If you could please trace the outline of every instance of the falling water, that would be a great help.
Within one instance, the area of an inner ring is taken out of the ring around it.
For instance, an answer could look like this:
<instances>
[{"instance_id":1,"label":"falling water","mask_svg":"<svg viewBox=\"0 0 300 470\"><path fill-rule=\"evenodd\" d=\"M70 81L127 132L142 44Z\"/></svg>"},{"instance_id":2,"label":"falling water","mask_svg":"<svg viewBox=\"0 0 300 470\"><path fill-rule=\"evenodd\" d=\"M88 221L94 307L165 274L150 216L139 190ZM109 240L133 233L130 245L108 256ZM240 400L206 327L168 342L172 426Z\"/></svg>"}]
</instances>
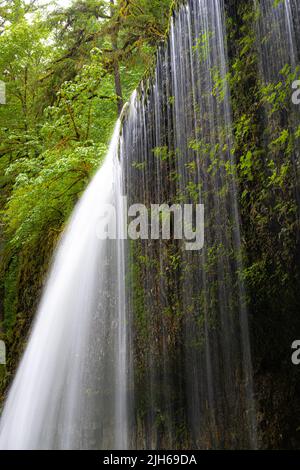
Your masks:
<instances>
[{"instance_id":1,"label":"falling water","mask_svg":"<svg viewBox=\"0 0 300 470\"><path fill-rule=\"evenodd\" d=\"M271 82L279 79L280 73L284 66L288 65L295 69L296 65L299 61L299 38L297 38L299 25L299 4L298 0L283 0L276 5L273 0L256 0L256 4L260 11L259 32L259 41L260 45L262 74L267 82Z\"/></svg>"},{"instance_id":2,"label":"falling water","mask_svg":"<svg viewBox=\"0 0 300 470\"><path fill-rule=\"evenodd\" d=\"M267 102L266 107L265 124L266 131L266 142L269 146L273 135L278 135L278 130L287 129L290 136L296 133L300 119L300 107L292 103L293 81L299 80L300 74L299 62L300 58L300 0L283 0L277 4L272 0L255 1L259 13L258 32L258 47L260 66L260 76L263 86L270 87L274 94L286 93L286 98L279 109L272 110L272 106ZM288 159L292 162L294 175L294 191L300 212L300 154L299 149L297 145ZM279 165L284 163L284 156L281 152L276 163Z\"/></svg>"},{"instance_id":3,"label":"falling water","mask_svg":"<svg viewBox=\"0 0 300 470\"><path fill-rule=\"evenodd\" d=\"M247 448L256 446L255 413L253 402L252 371L244 288L240 274L242 269L239 218L232 150L230 98L227 81L227 53L223 2L219 0L191 0L176 11L171 23L169 41L159 49L155 76L142 83L131 105L128 118L124 123L121 142L121 153L129 204L140 201L146 204L205 203L205 248L200 252L187 252L179 241L142 241L131 249L131 291L130 308L133 312L135 339L133 344L135 380L135 415L136 427L133 437L134 447L169 448L189 446L199 448Z\"/></svg>"},{"instance_id":4,"label":"falling water","mask_svg":"<svg viewBox=\"0 0 300 470\"><path fill-rule=\"evenodd\" d=\"M26 351L9 394L1 420L0 431L0 449L76 449L127 448L127 408L126 383L127 369L125 292L124 253L124 242L98 240L97 231L105 204L112 204L118 209L119 221L122 222L121 191L122 184L119 162L117 154L120 123L118 123L105 161L78 205L60 244ZM121 222L118 230L122 230Z\"/></svg>"},{"instance_id":5,"label":"falling water","mask_svg":"<svg viewBox=\"0 0 300 470\"><path fill-rule=\"evenodd\" d=\"M256 448L255 415L247 312L242 275L242 258L240 228L231 133L232 123L227 65L228 61L223 0L188 0L173 13L168 41L159 48L155 73L142 83L132 98L122 124L118 123L107 158L76 210L58 251L29 343L6 403L0 426L0 448L38 449L165 448ZM127 242L101 241L96 236L102 205L109 202L117 207L119 235L123 229L123 210L121 196L124 187L130 204L201 203L205 205L205 248L197 252L187 252L181 240L143 240Z\"/></svg>"}]
</instances>

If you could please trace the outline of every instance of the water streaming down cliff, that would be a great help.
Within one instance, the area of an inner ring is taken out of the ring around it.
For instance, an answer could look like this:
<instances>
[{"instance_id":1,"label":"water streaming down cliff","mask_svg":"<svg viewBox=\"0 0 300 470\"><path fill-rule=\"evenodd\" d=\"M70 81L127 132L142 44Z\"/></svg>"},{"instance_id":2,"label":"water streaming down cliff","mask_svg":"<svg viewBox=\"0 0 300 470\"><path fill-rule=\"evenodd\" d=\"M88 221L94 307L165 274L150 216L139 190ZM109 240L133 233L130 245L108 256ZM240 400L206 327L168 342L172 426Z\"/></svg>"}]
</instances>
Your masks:
<instances>
[{"instance_id":1,"label":"water streaming down cliff","mask_svg":"<svg viewBox=\"0 0 300 470\"><path fill-rule=\"evenodd\" d=\"M190 0L175 11L171 22L168 42L159 48L155 74L143 82L132 98L128 111L116 129L108 157L77 209L58 251L28 346L6 403L0 426L0 448L149 448L250 448L256 446L255 412L253 396L252 371L245 292L241 276L242 265L240 228L232 146L230 96L227 80L228 64L223 0ZM128 204L141 203L146 204L203 203L205 207L205 248L198 252L187 252L180 240L148 240L125 242L100 242L96 236L97 222L101 214L101 203L113 202L117 208L119 228L123 227L121 193L128 194ZM119 150L122 172L115 156Z\"/></svg>"},{"instance_id":2,"label":"water streaming down cliff","mask_svg":"<svg viewBox=\"0 0 300 470\"><path fill-rule=\"evenodd\" d=\"M265 142L270 145L270 134L287 129L290 139L298 128L300 119L299 107L292 102L293 82L299 79L300 41L300 5L299 0L285 0L277 4L272 0L264 0L256 3L259 13L258 31L257 35L260 67L260 76L263 86L268 87L273 91L275 99L269 100L266 104L265 127ZM296 147L287 158L292 162L294 174L294 190L300 211L300 155L298 146ZM283 108L275 104L279 94L284 92L284 86L288 86L290 90ZM276 163L283 163L284 156L282 151Z\"/></svg>"},{"instance_id":3,"label":"water streaming down cliff","mask_svg":"<svg viewBox=\"0 0 300 470\"><path fill-rule=\"evenodd\" d=\"M180 241L142 241L131 249L131 287L130 308L134 320L135 424L133 435L133 447L170 448L188 445L203 448L235 448L256 446L255 413L253 401L252 372L247 313L243 283L240 278L241 264L241 245L237 197L232 150L230 98L227 81L227 52L223 1L218 0L191 0L177 11L171 23L169 41L159 49L155 76L142 83L137 96L132 101L128 117L124 123L121 142L121 153L129 204L140 201L146 204L205 203L205 248L200 252L187 252Z\"/></svg>"},{"instance_id":4,"label":"water streaming down cliff","mask_svg":"<svg viewBox=\"0 0 300 470\"><path fill-rule=\"evenodd\" d=\"M300 12L298 0L284 0L277 3L272 0L266 0L260 1L256 0L256 5L260 12L259 21L259 41L261 48L261 67L263 76L268 83L279 79L280 73L284 67L288 65L294 70L299 62L299 14Z\"/></svg>"},{"instance_id":5,"label":"water streaming down cliff","mask_svg":"<svg viewBox=\"0 0 300 470\"><path fill-rule=\"evenodd\" d=\"M75 449L126 448L127 444L127 327L125 303L124 241L100 241L96 234L103 215L103 205L112 204L118 209L118 231L123 231L122 222L121 192L122 182L117 152L120 127L118 122L107 158L79 204L61 241L37 316L27 349L20 365L5 406L0 425L0 449Z\"/></svg>"}]
</instances>

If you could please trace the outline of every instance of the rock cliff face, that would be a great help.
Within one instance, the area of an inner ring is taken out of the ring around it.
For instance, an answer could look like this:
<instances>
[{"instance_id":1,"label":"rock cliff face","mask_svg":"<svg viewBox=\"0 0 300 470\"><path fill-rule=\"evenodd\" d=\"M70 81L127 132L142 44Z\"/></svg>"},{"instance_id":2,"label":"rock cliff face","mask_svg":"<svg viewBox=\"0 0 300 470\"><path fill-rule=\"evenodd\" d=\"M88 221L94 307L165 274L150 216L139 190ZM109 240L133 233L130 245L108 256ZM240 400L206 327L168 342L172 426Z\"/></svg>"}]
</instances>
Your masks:
<instances>
[{"instance_id":1,"label":"rock cliff face","mask_svg":"<svg viewBox=\"0 0 300 470\"><path fill-rule=\"evenodd\" d=\"M204 203L206 208L205 246L201 253L187 253L180 242L141 242L132 246L130 310L133 314L133 355L135 416L133 427L134 446L179 447L183 445L208 448L257 447L263 448L298 447L300 425L297 421L299 372L291 362L291 344L299 335L299 140L299 109L292 104L292 84L299 72L299 2L248 1L193 1L176 4L167 43L158 50L157 66L152 76L141 84L124 124L121 149L126 177L126 189L131 203L141 201L149 206L153 203ZM248 321L250 325L252 362L249 348ZM253 401L252 371L254 379L255 407Z\"/></svg>"},{"instance_id":2,"label":"rock cliff face","mask_svg":"<svg viewBox=\"0 0 300 470\"><path fill-rule=\"evenodd\" d=\"M129 243L126 264L128 334L128 414L129 446L133 448L201 448L208 449L273 448L297 449L300 445L300 371L291 361L291 345L300 335L299 171L300 107L292 103L293 84L300 76L300 0L190 0L183 2L175 1L167 40L158 50L156 68L146 77L133 97L123 119L119 147L124 177L124 192L128 197L128 204L141 203L150 208L151 204L205 204L205 242L203 250L188 252L182 240L141 240ZM30 267L25 266L18 281L24 289L17 311L27 312L17 322L10 340L8 369L12 372L28 331L40 292L43 276L56 240L47 240L37 260L33 255ZM3 391L11 378L7 375L2 386ZM174 218L171 214L171 233L174 228Z\"/></svg>"},{"instance_id":3,"label":"rock cliff face","mask_svg":"<svg viewBox=\"0 0 300 470\"><path fill-rule=\"evenodd\" d=\"M251 340L259 437L259 446L265 448L299 448L299 421L297 417L299 408L299 370L291 363L291 344L299 335L299 214L299 126L300 108L292 103L292 84L299 76L299 1L277 2L277 7L271 0L257 2L227 2L228 15L232 18L228 23L228 33L231 79L232 103L239 186L239 205L242 219L243 247L245 255L245 277L250 317Z\"/></svg>"}]
</instances>

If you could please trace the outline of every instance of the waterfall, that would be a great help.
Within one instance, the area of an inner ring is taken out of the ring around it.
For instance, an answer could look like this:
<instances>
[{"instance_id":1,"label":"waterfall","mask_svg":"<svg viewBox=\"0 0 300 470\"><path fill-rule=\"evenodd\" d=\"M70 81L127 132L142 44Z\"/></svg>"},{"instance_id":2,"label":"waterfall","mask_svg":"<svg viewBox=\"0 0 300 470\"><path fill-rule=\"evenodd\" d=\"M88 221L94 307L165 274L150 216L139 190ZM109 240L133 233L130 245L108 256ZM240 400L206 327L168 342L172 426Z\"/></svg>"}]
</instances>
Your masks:
<instances>
[{"instance_id":1,"label":"waterfall","mask_svg":"<svg viewBox=\"0 0 300 470\"><path fill-rule=\"evenodd\" d=\"M265 81L270 82L279 79L280 73L284 66L288 65L295 69L298 62L299 64L299 38L297 43L297 38L299 27L299 8L297 0L284 0L275 5L273 0L255 1L260 11L258 40L260 45L261 63L261 71Z\"/></svg>"},{"instance_id":2,"label":"waterfall","mask_svg":"<svg viewBox=\"0 0 300 470\"><path fill-rule=\"evenodd\" d=\"M101 220L104 204L114 204L119 214L119 230L122 230L121 188L122 184L120 167L117 155L120 126L118 121L107 157L79 204L60 243L38 312L36 321L25 352L6 402L0 425L0 449L82 449L127 448L126 383L127 370L125 290L124 242L110 240L98 240L97 226Z\"/></svg>"},{"instance_id":3,"label":"waterfall","mask_svg":"<svg viewBox=\"0 0 300 470\"><path fill-rule=\"evenodd\" d=\"M242 273L243 261L233 145L224 4L223 0L189 0L173 11L168 40L158 49L156 70L142 82L115 130L108 156L81 201L60 244L27 348L8 396L0 424L0 449L82 449L171 448L231 449L256 447L256 430L248 317ZM103 204L112 203L117 208L119 236L124 229L122 193L127 195L128 204L205 204L205 245L203 250L188 252L181 240L160 240L116 241L101 241L96 237Z\"/></svg>"},{"instance_id":4,"label":"waterfall","mask_svg":"<svg viewBox=\"0 0 300 470\"><path fill-rule=\"evenodd\" d=\"M257 35L258 41L258 51L260 67L260 77L263 86L272 91L274 95L285 92L285 87L289 86L290 92L282 101L282 106L276 108L276 101L266 103L265 126L266 130L266 143L270 145L273 135L279 137L278 130L287 129L290 137L297 132L300 118L299 106L292 103L293 82L299 79L300 39L300 6L298 0L284 0L275 5L274 0L265 0L256 3L259 14L259 18ZM288 162L292 161L294 176L294 192L298 203L300 219L300 157L299 146L296 147L288 158ZM282 150L276 164L286 163Z\"/></svg>"},{"instance_id":5,"label":"waterfall","mask_svg":"<svg viewBox=\"0 0 300 470\"><path fill-rule=\"evenodd\" d=\"M223 1L218 0L192 0L175 11L171 24L168 43L159 49L155 75L143 82L132 102L122 130L121 153L129 205L140 200L148 207L152 204L201 203L205 204L205 248L200 252L187 252L180 241L143 241L131 247L131 284L130 309L132 313L135 335L132 347L134 357L135 409L136 428L133 433L134 446L138 448L172 448L187 445L198 448L247 448L256 446L256 432L248 322L244 286L241 278L242 262L240 227L231 134L232 122L227 73L228 62Z\"/></svg>"}]
</instances>

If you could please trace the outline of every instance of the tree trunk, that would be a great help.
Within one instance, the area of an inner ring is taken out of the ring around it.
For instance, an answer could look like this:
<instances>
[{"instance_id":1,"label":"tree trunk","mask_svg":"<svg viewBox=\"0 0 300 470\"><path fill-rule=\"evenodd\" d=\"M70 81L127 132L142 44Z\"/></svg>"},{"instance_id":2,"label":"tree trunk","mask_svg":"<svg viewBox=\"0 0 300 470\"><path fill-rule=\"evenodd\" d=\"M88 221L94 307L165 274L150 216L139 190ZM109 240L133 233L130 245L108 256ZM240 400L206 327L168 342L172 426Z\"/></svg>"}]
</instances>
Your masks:
<instances>
[{"instance_id":1,"label":"tree trunk","mask_svg":"<svg viewBox=\"0 0 300 470\"><path fill-rule=\"evenodd\" d=\"M117 102L118 114L120 115L122 111L124 104L122 91L122 87L119 67L117 55L118 49L118 38L119 28L117 25L111 35L111 39L113 52L113 61L114 75L115 89L117 98ZM114 0L110 0L111 8L111 16L115 15L114 14Z\"/></svg>"}]
</instances>

